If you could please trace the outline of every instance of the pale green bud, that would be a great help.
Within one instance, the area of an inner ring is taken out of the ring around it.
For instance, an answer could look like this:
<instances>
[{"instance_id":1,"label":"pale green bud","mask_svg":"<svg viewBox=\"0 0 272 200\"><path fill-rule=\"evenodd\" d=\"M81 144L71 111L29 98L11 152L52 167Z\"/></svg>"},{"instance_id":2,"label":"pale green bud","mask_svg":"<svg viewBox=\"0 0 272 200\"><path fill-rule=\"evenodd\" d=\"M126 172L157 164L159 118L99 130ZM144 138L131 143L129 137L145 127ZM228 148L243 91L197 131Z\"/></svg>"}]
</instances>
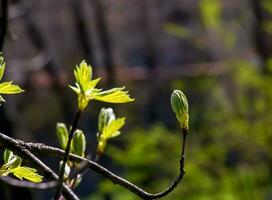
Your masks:
<instances>
[{"instance_id":1,"label":"pale green bud","mask_svg":"<svg viewBox=\"0 0 272 200\"><path fill-rule=\"evenodd\" d=\"M176 115L177 120L180 122L182 128L188 129L189 127L188 123L189 119L189 113L188 115L189 108L187 99L185 95L182 91L178 90L174 90L171 96L171 102L172 108L174 112Z\"/></svg>"},{"instance_id":2,"label":"pale green bud","mask_svg":"<svg viewBox=\"0 0 272 200\"><path fill-rule=\"evenodd\" d=\"M73 153L79 156L84 157L86 146L86 141L85 136L83 132L83 131L77 129L74 133L74 138L73 136L72 142L71 149Z\"/></svg>"},{"instance_id":3,"label":"pale green bud","mask_svg":"<svg viewBox=\"0 0 272 200\"><path fill-rule=\"evenodd\" d=\"M61 148L64 149L66 148L68 140L68 131L66 125L63 123L57 123L56 128L56 132Z\"/></svg>"}]
</instances>

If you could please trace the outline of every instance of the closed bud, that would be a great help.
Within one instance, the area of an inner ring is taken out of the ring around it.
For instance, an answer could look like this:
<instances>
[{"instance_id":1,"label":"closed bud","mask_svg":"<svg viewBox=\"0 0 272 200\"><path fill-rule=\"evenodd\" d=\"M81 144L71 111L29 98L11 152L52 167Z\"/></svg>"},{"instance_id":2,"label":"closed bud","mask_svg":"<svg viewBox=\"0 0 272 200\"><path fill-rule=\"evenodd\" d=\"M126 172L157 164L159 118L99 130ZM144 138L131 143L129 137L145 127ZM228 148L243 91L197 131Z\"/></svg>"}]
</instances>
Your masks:
<instances>
[{"instance_id":1,"label":"closed bud","mask_svg":"<svg viewBox=\"0 0 272 200\"><path fill-rule=\"evenodd\" d=\"M176 115L177 120L180 122L181 128L183 128L188 129L189 127L188 123L189 119L189 113L188 115L189 108L187 99L185 95L182 91L178 90L174 90L171 96L171 102L172 108L174 112Z\"/></svg>"},{"instance_id":2,"label":"closed bud","mask_svg":"<svg viewBox=\"0 0 272 200\"><path fill-rule=\"evenodd\" d=\"M61 148L64 149L66 148L68 140L68 131L66 125L63 123L57 123L56 128L56 132Z\"/></svg>"},{"instance_id":3,"label":"closed bud","mask_svg":"<svg viewBox=\"0 0 272 200\"><path fill-rule=\"evenodd\" d=\"M80 130L77 129L74 133L74 138L73 136L72 142L71 149L73 153L79 156L84 157L86 146L86 141L84 133Z\"/></svg>"}]
</instances>

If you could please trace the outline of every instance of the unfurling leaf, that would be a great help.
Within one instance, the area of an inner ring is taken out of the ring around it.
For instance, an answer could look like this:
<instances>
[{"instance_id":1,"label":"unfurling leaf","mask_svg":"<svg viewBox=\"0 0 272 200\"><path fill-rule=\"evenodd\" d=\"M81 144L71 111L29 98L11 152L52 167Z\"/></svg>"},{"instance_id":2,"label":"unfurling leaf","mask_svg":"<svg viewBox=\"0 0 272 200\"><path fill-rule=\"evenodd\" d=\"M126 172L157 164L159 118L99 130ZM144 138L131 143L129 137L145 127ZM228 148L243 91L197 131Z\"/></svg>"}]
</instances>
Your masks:
<instances>
[{"instance_id":1,"label":"unfurling leaf","mask_svg":"<svg viewBox=\"0 0 272 200\"><path fill-rule=\"evenodd\" d=\"M68 134L69 136L68 131L66 125L63 123L57 123L56 128L56 132L60 145L62 149L65 149L68 141Z\"/></svg>"},{"instance_id":2,"label":"unfurling leaf","mask_svg":"<svg viewBox=\"0 0 272 200\"><path fill-rule=\"evenodd\" d=\"M0 83L0 94L15 94L20 93L25 91L22 89L17 85L12 84L12 81L8 81L10 82L6 82ZM5 63L4 59L1 55L0 53L0 80L2 79L5 69ZM3 102L5 102L4 98L0 95L0 103Z\"/></svg>"},{"instance_id":3,"label":"unfurling leaf","mask_svg":"<svg viewBox=\"0 0 272 200\"><path fill-rule=\"evenodd\" d=\"M104 132L104 137L107 139L115 137L119 135L120 133L119 129L120 129L124 126L125 122L125 118L123 117L124 118L119 118L115 120L114 120L110 123L109 123L107 127L106 126Z\"/></svg>"},{"instance_id":4,"label":"unfurling leaf","mask_svg":"<svg viewBox=\"0 0 272 200\"><path fill-rule=\"evenodd\" d=\"M73 153L82 157L84 157L86 146L86 141L84 133L80 130L77 129L74 134L74 136L72 140L71 150Z\"/></svg>"},{"instance_id":5,"label":"unfurling leaf","mask_svg":"<svg viewBox=\"0 0 272 200\"><path fill-rule=\"evenodd\" d=\"M95 100L97 100L112 103L125 103L130 102L135 100L131 98L130 98L127 91L124 91L125 87L120 87L122 88L115 88L108 90L100 92L95 96L94 97Z\"/></svg>"},{"instance_id":6,"label":"unfurling leaf","mask_svg":"<svg viewBox=\"0 0 272 200\"><path fill-rule=\"evenodd\" d=\"M68 86L77 94L78 98L78 109L82 111L87 107L90 100L97 100L112 103L125 103L133 101L135 99L130 98L127 91L124 91L124 87L120 88L114 88L110 90L104 91L100 89L95 88L98 83L101 79L99 78L92 80L92 69L90 65L89 65L84 61L82 61L78 67L77 65L74 71L74 75L76 80L75 86Z\"/></svg>"},{"instance_id":7,"label":"unfurling leaf","mask_svg":"<svg viewBox=\"0 0 272 200\"><path fill-rule=\"evenodd\" d=\"M97 135L98 143L97 150L97 154L101 154L103 153L107 143L107 140L114 137L118 136L120 133L120 131L119 130L124 126L125 122L125 118L120 118L116 119L115 115L112 109L113 108L106 108L108 109L102 108L99 114L98 129L99 131Z\"/></svg>"},{"instance_id":8,"label":"unfurling leaf","mask_svg":"<svg viewBox=\"0 0 272 200\"><path fill-rule=\"evenodd\" d=\"M188 115L189 108L187 99L183 92L182 92L179 90L174 90L171 96L171 102L172 108L174 112L176 115L177 120L179 121L182 128L188 129L189 127L189 113Z\"/></svg>"},{"instance_id":9,"label":"unfurling leaf","mask_svg":"<svg viewBox=\"0 0 272 200\"><path fill-rule=\"evenodd\" d=\"M15 94L20 93L25 91L23 90L17 85L13 85L12 82L12 81L8 82L4 82L0 84L0 93L3 94Z\"/></svg>"},{"instance_id":10,"label":"unfurling leaf","mask_svg":"<svg viewBox=\"0 0 272 200\"><path fill-rule=\"evenodd\" d=\"M33 168L21 166L22 162L22 159L18 156L13 154L13 152L7 149L4 151L3 158L4 162L5 162L0 169L0 176L6 176L10 174L11 173L15 176L21 180L24 179L34 182L39 183L37 182L41 182L43 177L36 172L37 170Z\"/></svg>"},{"instance_id":11,"label":"unfurling leaf","mask_svg":"<svg viewBox=\"0 0 272 200\"><path fill-rule=\"evenodd\" d=\"M24 178L24 179L37 183L42 181L43 177L44 176L42 176L38 174L37 175L37 170L33 168L25 167L17 167L13 169L12 168L10 172L15 176L21 180Z\"/></svg>"}]
</instances>

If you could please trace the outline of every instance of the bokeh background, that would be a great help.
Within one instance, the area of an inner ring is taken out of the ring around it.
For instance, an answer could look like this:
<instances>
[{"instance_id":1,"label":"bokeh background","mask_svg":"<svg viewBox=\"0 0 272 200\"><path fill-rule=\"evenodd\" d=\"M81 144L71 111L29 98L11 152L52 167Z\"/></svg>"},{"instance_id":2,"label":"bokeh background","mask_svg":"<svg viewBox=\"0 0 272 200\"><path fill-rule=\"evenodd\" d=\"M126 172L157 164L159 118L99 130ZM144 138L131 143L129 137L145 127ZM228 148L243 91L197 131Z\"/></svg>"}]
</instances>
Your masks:
<instances>
[{"instance_id":1,"label":"bokeh background","mask_svg":"<svg viewBox=\"0 0 272 200\"><path fill-rule=\"evenodd\" d=\"M106 167L149 191L160 191L168 186L171 180L178 174L179 164L180 131L170 105L170 97L172 90L179 89L185 92L190 104L190 133L188 140L185 169L187 174L176 190L164 199L171 200L208 200L212 199L229 200L272 200L272 32L272 0L116 0L112 1L106 0L10 0L8 6L7 32L3 35L5 28L3 8L5 0L1 0L1 44L4 37L3 53L7 62L6 79L11 79L20 84L28 92L15 96L5 97L8 101L0 107L1 111L0 130L14 137L29 141L41 142L55 146L59 146L55 132L56 122L71 123L76 106L76 95L66 86L74 82L72 69L84 59L92 65L95 77L101 76L103 81L99 86L106 89L115 86L126 86L135 102L122 105L113 105L92 101L79 124L86 134L88 145L87 152L91 154L97 130L97 118L99 110L103 107L113 107L118 117L126 116L127 123L120 136L110 141L105 153L99 162ZM84 200L138 200L136 196L93 172L88 172L76 192ZM5 200L18 199L48 199L53 195L55 190L42 191L26 190L10 187L1 182L0 198ZM42 157L56 172L58 168L58 160L50 157Z\"/></svg>"}]
</instances>

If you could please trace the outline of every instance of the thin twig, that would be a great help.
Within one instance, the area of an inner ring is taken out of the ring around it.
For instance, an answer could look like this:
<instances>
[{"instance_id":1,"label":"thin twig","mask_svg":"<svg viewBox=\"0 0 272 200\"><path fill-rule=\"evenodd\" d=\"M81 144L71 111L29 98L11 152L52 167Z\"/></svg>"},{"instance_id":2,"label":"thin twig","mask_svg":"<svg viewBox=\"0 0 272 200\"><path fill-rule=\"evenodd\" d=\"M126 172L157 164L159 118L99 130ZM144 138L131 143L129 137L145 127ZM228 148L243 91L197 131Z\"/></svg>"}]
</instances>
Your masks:
<instances>
[{"instance_id":1,"label":"thin twig","mask_svg":"<svg viewBox=\"0 0 272 200\"><path fill-rule=\"evenodd\" d=\"M65 151L65 153L63 158L63 162L59 173L59 178L58 183L57 190L54 197L54 200L58 200L60 196L62 191L64 175L65 171L65 167L68 160L69 154L70 152L71 142L73 138L75 130L76 130L79 119L81 115L81 111L79 110L77 110L76 114L73 121L72 126L70 130L67 145Z\"/></svg>"},{"instance_id":2,"label":"thin twig","mask_svg":"<svg viewBox=\"0 0 272 200\"><path fill-rule=\"evenodd\" d=\"M41 183L35 183L27 181L19 180L9 176L2 176L1 175L0 180L8 184L13 186L26 188L33 189L39 189L43 190L52 188L56 187L57 183L57 181L53 181Z\"/></svg>"}]
</instances>

